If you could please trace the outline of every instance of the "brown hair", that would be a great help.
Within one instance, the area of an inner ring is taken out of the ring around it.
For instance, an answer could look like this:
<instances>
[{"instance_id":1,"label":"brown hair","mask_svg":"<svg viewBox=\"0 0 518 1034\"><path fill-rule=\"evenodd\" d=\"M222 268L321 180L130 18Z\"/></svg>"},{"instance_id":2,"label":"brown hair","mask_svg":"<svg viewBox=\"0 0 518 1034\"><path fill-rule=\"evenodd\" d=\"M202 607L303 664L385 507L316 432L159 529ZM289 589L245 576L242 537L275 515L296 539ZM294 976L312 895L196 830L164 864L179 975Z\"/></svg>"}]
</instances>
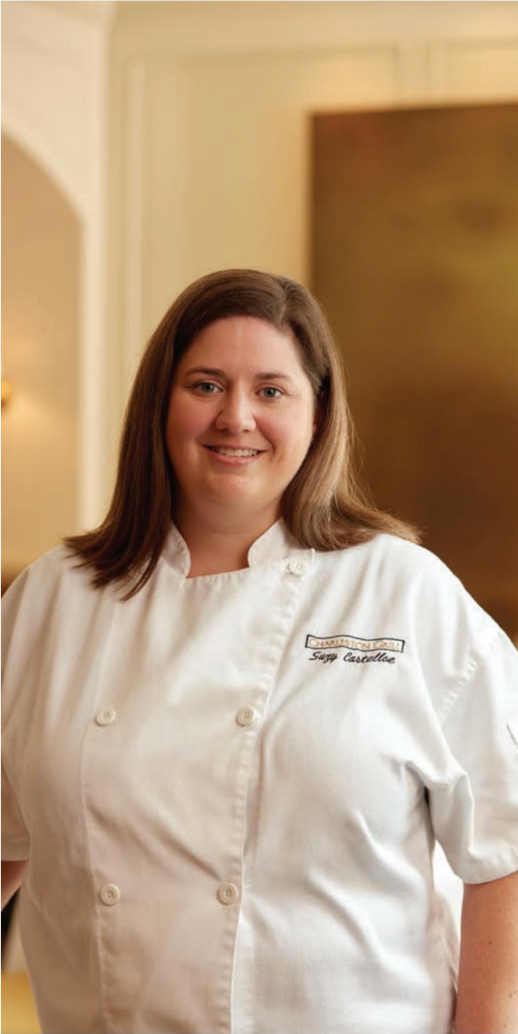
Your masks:
<instances>
[{"instance_id":1,"label":"brown hair","mask_svg":"<svg viewBox=\"0 0 518 1034\"><path fill-rule=\"evenodd\" d=\"M369 500L353 472L352 458L353 430L346 400L345 380L340 357L325 318L316 300L304 287L288 278L250 269L232 269L206 275L185 289L171 306L150 339L139 367L126 411L115 487L110 508L103 523L92 531L65 539L65 543L94 573L92 584L98 588L118 579L131 586L123 599L129 599L148 581L160 557L171 524L174 496L174 477L165 442L165 431L173 374L180 359L203 328L219 319L240 315L261 318L283 332L291 330L299 345L304 368L313 386L321 418L307 456L283 496L283 517L287 527L300 545L322 551L341 549L369 540L380 531L417 541L416 532L397 518L378 510Z\"/></svg>"}]
</instances>

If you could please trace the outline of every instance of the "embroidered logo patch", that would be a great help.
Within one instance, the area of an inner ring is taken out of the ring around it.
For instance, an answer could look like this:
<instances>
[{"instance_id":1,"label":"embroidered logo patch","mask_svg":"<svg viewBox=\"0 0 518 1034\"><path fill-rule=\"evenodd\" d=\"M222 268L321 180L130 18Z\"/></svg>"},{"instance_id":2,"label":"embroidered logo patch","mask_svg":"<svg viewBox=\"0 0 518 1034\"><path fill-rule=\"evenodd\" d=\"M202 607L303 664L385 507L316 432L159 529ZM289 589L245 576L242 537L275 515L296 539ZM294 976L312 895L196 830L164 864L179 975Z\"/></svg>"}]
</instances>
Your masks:
<instances>
[{"instance_id":1,"label":"embroidered logo patch","mask_svg":"<svg viewBox=\"0 0 518 1034\"><path fill-rule=\"evenodd\" d=\"M391 637L368 639L347 634L327 637L320 637L308 634L305 643L305 648L313 651L312 655L308 660L319 660L324 663L331 663L338 659L337 649L345 649L342 660L349 663L395 663L396 657L391 655L404 653L405 640Z\"/></svg>"}]
</instances>

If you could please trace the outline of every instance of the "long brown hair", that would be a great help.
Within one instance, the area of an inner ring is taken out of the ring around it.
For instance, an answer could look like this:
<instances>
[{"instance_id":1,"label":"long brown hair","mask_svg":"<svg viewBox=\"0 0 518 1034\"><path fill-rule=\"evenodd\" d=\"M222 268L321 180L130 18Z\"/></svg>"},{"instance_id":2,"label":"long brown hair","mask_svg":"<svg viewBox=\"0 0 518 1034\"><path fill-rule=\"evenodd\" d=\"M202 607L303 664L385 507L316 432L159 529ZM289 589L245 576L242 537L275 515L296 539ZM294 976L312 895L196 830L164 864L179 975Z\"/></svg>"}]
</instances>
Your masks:
<instances>
[{"instance_id":1,"label":"long brown hair","mask_svg":"<svg viewBox=\"0 0 518 1034\"><path fill-rule=\"evenodd\" d=\"M345 381L341 361L324 315L315 299L303 286L287 278L251 269L232 269L206 275L185 289L171 306L150 339L139 366L125 414L116 482L111 505L103 522L97 529L63 540L84 566L93 569L92 584L98 588L119 579L129 587L124 600L136 594L150 577L158 561L171 525L175 488L174 476L166 447L165 432L173 374L180 359L203 328L216 320L234 316L252 316L266 321L282 332L291 331L299 345L303 366L312 384L320 414L320 421L307 457L283 495L283 517L287 527L300 545L322 551L341 549L369 540L380 531L417 541L416 531L398 519L375 508L354 473L352 459L353 430L346 399Z\"/></svg>"}]
</instances>

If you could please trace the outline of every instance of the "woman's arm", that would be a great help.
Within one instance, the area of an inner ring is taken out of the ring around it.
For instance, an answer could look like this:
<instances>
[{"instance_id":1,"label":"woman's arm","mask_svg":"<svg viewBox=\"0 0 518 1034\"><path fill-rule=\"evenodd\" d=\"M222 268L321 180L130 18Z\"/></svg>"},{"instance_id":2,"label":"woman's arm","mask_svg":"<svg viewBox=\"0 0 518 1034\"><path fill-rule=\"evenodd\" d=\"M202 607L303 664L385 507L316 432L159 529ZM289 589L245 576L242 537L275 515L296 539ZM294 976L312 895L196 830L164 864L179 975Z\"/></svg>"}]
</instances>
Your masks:
<instances>
[{"instance_id":1,"label":"woman's arm","mask_svg":"<svg viewBox=\"0 0 518 1034\"><path fill-rule=\"evenodd\" d=\"M20 888L23 871L27 863L26 859L21 861L2 861L1 866L1 905L2 910L12 896Z\"/></svg>"},{"instance_id":2,"label":"woman's arm","mask_svg":"<svg viewBox=\"0 0 518 1034\"><path fill-rule=\"evenodd\" d=\"M482 884L465 885L462 912L461 948L455 1034L516 1034L518 1030L518 872L509 876Z\"/></svg>"}]
</instances>

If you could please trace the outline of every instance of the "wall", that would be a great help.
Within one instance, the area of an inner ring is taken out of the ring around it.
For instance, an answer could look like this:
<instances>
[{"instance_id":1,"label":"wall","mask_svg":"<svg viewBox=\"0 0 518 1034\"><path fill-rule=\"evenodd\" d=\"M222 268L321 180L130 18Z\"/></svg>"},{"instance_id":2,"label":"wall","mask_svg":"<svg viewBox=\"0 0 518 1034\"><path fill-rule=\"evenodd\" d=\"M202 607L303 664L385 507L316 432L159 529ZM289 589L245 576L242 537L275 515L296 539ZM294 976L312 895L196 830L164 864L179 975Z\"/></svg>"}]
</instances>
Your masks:
<instances>
[{"instance_id":1,"label":"wall","mask_svg":"<svg viewBox=\"0 0 518 1034\"><path fill-rule=\"evenodd\" d=\"M193 278L216 267L247 264L281 270L304 281L308 279L309 201L309 117L312 112L406 105L516 99L518 95L518 4L514 2L407 3L347 2L137 2L31 2L11 0L2 9L2 122L5 132L45 169L74 209L82 227L78 350L77 467L76 531L101 519L110 493L123 407L145 339L173 297ZM35 539L26 554L27 559L41 548ZM49 481L49 490L59 500L59 484Z\"/></svg>"},{"instance_id":2,"label":"wall","mask_svg":"<svg viewBox=\"0 0 518 1034\"><path fill-rule=\"evenodd\" d=\"M81 228L75 213L54 183L28 155L5 135L2 139L2 331L3 371L13 385L13 395L2 416L3 448L2 478L3 512L3 573L8 578L35 557L56 545L58 536L67 534L75 528L78 485L77 453L78 445L77 413L79 390L79 311Z\"/></svg>"},{"instance_id":3,"label":"wall","mask_svg":"<svg viewBox=\"0 0 518 1034\"><path fill-rule=\"evenodd\" d=\"M30 2L15 0L2 5L2 130L37 163L61 193L81 225L80 283L77 299L78 333L74 341L75 357L78 367L78 392L76 402L75 505L71 527L69 509L61 511L61 485L50 466L48 473L48 493L54 501L56 517L54 533L59 535L66 523L69 533L92 524L102 516L106 499L108 475L106 459L107 415L110 411L108 392L109 349L107 345L106 301L107 287L106 196L108 140L108 37L115 4L106 3ZM41 549L42 540L34 521L34 535L25 540L20 559L25 563ZM10 520L11 497L4 498L4 519Z\"/></svg>"},{"instance_id":4,"label":"wall","mask_svg":"<svg viewBox=\"0 0 518 1034\"><path fill-rule=\"evenodd\" d=\"M250 265L281 271L307 282L308 277L309 201L309 116L313 112L516 98L518 94L518 3L331 3L311 2L228 3L120 2L113 43L113 91L114 193L112 208L117 297L114 327L119 347L118 416L146 337L176 294L192 279L219 266Z\"/></svg>"}]
</instances>

